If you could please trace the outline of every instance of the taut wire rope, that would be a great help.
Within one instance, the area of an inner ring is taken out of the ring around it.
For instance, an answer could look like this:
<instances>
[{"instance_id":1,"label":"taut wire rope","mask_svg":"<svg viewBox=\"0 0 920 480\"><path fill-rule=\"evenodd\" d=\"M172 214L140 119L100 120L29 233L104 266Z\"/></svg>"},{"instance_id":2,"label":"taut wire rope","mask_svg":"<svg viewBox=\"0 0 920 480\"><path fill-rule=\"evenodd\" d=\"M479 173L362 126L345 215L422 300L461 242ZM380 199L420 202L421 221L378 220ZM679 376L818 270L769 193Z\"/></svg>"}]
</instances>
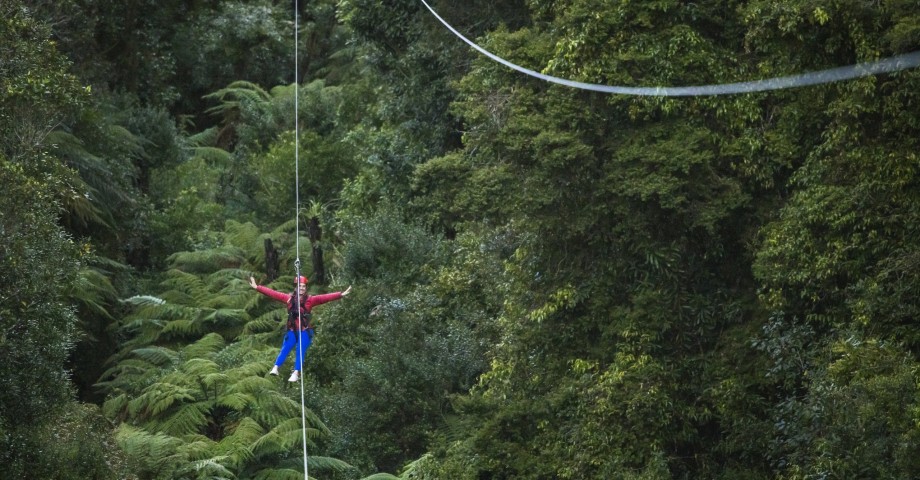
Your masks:
<instances>
[{"instance_id":1,"label":"taut wire rope","mask_svg":"<svg viewBox=\"0 0 920 480\"><path fill-rule=\"evenodd\" d=\"M824 70L762 80L735 83L680 87L637 87L611 86L574 81L544 74L522 67L491 53L465 37L444 20L425 0L420 0L433 16L457 37L490 59L525 74L545 81L580 89L616 94L640 96L705 96L760 92L828 83L884 73L890 73L920 66L920 51L903 54L885 58L875 61Z\"/></svg>"},{"instance_id":2,"label":"taut wire rope","mask_svg":"<svg viewBox=\"0 0 920 480\"><path fill-rule=\"evenodd\" d=\"M295 292L298 312L296 340L298 347L297 354L301 364L299 374L301 401L302 432L303 452L304 479L309 480L308 462L306 410L305 404L304 381L303 337L304 333L302 326L303 311L299 286L301 278L300 243L299 226L300 216L299 181L299 37L299 0L294 0L294 97L295 157L295 248L296 252L295 267Z\"/></svg>"}]
</instances>

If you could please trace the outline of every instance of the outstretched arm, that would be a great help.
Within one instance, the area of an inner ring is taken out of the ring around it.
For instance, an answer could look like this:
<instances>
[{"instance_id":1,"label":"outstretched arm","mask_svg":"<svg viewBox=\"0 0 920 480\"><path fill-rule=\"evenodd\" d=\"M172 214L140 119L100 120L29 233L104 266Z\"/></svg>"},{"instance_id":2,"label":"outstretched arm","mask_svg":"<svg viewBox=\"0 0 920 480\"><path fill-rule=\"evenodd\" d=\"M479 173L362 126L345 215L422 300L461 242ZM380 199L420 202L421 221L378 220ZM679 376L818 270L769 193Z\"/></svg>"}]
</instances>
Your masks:
<instances>
[{"instance_id":1,"label":"outstretched arm","mask_svg":"<svg viewBox=\"0 0 920 480\"><path fill-rule=\"evenodd\" d=\"M314 306L323 304L331 301L338 300L345 296L349 294L351 290L351 285L345 291L341 292L334 292L326 294L314 295L309 296L307 301L310 306Z\"/></svg>"},{"instance_id":2,"label":"outstretched arm","mask_svg":"<svg viewBox=\"0 0 920 480\"><path fill-rule=\"evenodd\" d=\"M277 301L286 303L290 300L290 295L284 293L278 292L267 287L258 285L255 280L254 277L250 276L250 286L255 289L260 293L269 297Z\"/></svg>"}]
</instances>

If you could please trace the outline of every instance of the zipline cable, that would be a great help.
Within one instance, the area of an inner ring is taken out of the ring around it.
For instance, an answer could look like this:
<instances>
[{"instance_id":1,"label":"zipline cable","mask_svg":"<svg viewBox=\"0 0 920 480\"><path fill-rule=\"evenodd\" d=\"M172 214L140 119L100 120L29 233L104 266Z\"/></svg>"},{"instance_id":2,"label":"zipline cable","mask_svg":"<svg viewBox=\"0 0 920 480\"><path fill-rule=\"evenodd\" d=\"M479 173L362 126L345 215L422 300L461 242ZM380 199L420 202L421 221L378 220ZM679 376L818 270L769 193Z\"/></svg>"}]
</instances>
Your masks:
<instances>
[{"instance_id":1,"label":"zipline cable","mask_svg":"<svg viewBox=\"0 0 920 480\"><path fill-rule=\"evenodd\" d=\"M615 94L642 96L708 96L758 92L822 84L846 80L883 73L890 73L920 66L920 51L885 58L876 61L812 72L768 79L744 82L683 87L632 87L600 85L569 80L544 74L522 67L491 53L465 37L444 20L425 0L420 0L434 17L456 36L487 57L512 69L542 80L575 88Z\"/></svg>"},{"instance_id":2,"label":"zipline cable","mask_svg":"<svg viewBox=\"0 0 920 480\"><path fill-rule=\"evenodd\" d=\"M301 323L303 315L299 284L301 280L300 243L299 227L300 215L299 182L299 47L299 0L294 0L294 109L295 141L295 239L296 253L295 268L296 272L295 281L295 291L298 313L296 338L298 347L297 355L301 362L299 374L301 401L302 430L304 479L309 480L307 441L306 429L307 430L304 387L303 358L303 331Z\"/></svg>"}]
</instances>

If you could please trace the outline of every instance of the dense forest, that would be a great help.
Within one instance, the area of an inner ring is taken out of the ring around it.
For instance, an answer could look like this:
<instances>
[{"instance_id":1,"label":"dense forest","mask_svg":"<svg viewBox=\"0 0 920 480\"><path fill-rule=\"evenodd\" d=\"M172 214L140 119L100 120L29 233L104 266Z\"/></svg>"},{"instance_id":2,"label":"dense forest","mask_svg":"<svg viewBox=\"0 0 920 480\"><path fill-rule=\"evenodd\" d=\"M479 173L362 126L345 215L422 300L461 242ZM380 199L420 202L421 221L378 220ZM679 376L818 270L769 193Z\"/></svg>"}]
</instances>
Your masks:
<instances>
[{"instance_id":1,"label":"dense forest","mask_svg":"<svg viewBox=\"0 0 920 480\"><path fill-rule=\"evenodd\" d=\"M916 68L820 85L734 95L685 97L626 96L575 89L523 75L478 53L442 26L420 0L0 0L0 477L12 479L304 479L304 441L311 479L389 479L912 479L920 473L920 70ZM660 0L640 2L600 0L428 1L444 19L488 51L536 72L587 83L637 87L723 84L786 76L861 63L920 50L920 4L915 0ZM284 334L285 308L251 289L248 277L282 292L293 291L297 260L313 295L354 288L348 297L315 310L316 336L304 366L302 385L268 374Z\"/></svg>"}]
</instances>

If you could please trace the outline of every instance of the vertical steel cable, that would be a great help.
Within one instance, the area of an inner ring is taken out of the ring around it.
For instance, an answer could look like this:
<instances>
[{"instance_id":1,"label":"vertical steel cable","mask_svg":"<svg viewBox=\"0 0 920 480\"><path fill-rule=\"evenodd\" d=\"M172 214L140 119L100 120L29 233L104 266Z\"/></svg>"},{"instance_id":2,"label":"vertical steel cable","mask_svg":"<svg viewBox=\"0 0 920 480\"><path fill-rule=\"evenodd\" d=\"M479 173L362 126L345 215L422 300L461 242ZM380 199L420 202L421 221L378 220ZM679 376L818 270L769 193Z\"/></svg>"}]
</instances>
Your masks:
<instances>
[{"instance_id":1,"label":"vertical steel cable","mask_svg":"<svg viewBox=\"0 0 920 480\"><path fill-rule=\"evenodd\" d=\"M296 338L298 346L297 356L301 361L299 384L300 382L301 403L304 479L309 480L307 441L307 430L304 385L303 333L302 324L303 312L299 289L301 273L299 232L300 210L299 187L299 0L294 1L294 97L295 153L295 236L296 254L295 267L296 271L295 284L295 291L298 313Z\"/></svg>"}]
</instances>

